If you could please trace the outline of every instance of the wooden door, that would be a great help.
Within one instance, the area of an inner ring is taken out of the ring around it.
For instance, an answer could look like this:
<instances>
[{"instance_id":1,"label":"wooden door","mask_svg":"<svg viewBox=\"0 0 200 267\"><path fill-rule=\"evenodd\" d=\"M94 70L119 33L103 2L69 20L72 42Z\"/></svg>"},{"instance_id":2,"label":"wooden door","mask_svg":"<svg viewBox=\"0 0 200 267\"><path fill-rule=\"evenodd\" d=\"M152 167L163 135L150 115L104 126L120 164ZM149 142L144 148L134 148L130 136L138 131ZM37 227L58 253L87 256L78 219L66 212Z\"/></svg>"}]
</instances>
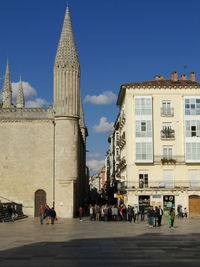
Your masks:
<instances>
[{"instance_id":1,"label":"wooden door","mask_svg":"<svg viewBox=\"0 0 200 267\"><path fill-rule=\"evenodd\" d=\"M38 217L39 215L40 209L40 205L45 205L46 203L46 193L45 191L40 189L41 190L37 190L35 193L35 217Z\"/></svg>"},{"instance_id":2,"label":"wooden door","mask_svg":"<svg viewBox=\"0 0 200 267\"><path fill-rule=\"evenodd\" d=\"M199 216L200 214L200 196L190 196L189 199L189 215L192 216Z\"/></svg>"}]
</instances>

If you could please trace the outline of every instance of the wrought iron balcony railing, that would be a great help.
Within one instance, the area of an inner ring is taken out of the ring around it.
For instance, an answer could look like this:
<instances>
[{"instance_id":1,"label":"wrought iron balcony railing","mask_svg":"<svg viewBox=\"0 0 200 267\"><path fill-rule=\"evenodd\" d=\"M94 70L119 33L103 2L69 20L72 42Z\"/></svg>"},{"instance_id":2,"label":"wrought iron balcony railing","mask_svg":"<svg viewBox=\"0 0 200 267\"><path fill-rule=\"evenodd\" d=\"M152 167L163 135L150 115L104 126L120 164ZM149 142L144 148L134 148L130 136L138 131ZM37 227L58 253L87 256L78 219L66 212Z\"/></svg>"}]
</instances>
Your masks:
<instances>
[{"instance_id":1,"label":"wrought iron balcony railing","mask_svg":"<svg viewBox=\"0 0 200 267\"><path fill-rule=\"evenodd\" d=\"M162 130L161 131L161 139L174 139L175 137L175 131L173 129L167 128Z\"/></svg>"},{"instance_id":2,"label":"wrought iron balcony railing","mask_svg":"<svg viewBox=\"0 0 200 267\"><path fill-rule=\"evenodd\" d=\"M128 181L124 182L124 190L142 190L140 189L147 190L166 190L170 189L177 190L185 190L189 189L194 190L200 190L200 180L198 181L181 180L165 181L157 181L159 180L144 182L142 184L142 182L138 180L138 182L134 182Z\"/></svg>"},{"instance_id":3,"label":"wrought iron balcony railing","mask_svg":"<svg viewBox=\"0 0 200 267\"><path fill-rule=\"evenodd\" d=\"M162 164L174 164L185 163L185 157L181 155L173 155L167 156L161 155L157 155L155 156L154 157L154 163L159 164L159 163Z\"/></svg>"}]
</instances>

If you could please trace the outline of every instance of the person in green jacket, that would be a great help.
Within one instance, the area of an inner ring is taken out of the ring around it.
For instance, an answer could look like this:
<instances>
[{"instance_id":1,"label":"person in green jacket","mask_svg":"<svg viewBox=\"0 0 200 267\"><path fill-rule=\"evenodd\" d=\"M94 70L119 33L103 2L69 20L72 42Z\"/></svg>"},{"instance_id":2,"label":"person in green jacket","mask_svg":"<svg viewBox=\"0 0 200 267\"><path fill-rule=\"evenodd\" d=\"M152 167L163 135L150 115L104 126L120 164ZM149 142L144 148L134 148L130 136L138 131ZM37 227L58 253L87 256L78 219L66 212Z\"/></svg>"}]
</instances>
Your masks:
<instances>
[{"instance_id":1,"label":"person in green jacket","mask_svg":"<svg viewBox=\"0 0 200 267\"><path fill-rule=\"evenodd\" d=\"M174 229L174 227L175 213L174 208L171 208L169 212L168 221L169 227L170 229Z\"/></svg>"}]
</instances>

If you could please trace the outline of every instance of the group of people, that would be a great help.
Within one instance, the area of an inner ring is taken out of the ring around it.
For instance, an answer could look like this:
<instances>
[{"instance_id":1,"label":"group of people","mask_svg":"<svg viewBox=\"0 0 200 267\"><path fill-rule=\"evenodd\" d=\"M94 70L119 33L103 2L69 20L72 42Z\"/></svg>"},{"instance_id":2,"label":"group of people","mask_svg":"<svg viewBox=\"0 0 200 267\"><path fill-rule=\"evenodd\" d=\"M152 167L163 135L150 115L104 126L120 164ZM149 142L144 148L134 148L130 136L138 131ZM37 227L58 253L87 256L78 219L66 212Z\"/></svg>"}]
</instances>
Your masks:
<instances>
[{"instance_id":1,"label":"group of people","mask_svg":"<svg viewBox=\"0 0 200 267\"><path fill-rule=\"evenodd\" d=\"M90 206L89 210L90 216L90 220L93 221L127 221L131 223L134 222L141 220L139 221L144 221L146 216L149 227L160 227L162 222L163 213L163 209L159 206L157 207L149 206L147 210L146 211L144 206L137 207L139 206L136 205L130 206L132 205L127 206L123 204L119 206L115 205L111 206L107 205L100 206L98 205ZM168 210L168 225L170 229L174 229L175 212L173 207ZM82 221L83 214L83 210L80 206L79 212L80 220Z\"/></svg>"},{"instance_id":2,"label":"group of people","mask_svg":"<svg viewBox=\"0 0 200 267\"><path fill-rule=\"evenodd\" d=\"M56 210L55 212L54 207L50 208L49 206L45 204L46 205L41 205L40 208L40 214L39 212L40 218L40 224L43 224L45 220L46 225L47 224L54 224L54 221L57 219L56 214Z\"/></svg>"},{"instance_id":3,"label":"group of people","mask_svg":"<svg viewBox=\"0 0 200 267\"><path fill-rule=\"evenodd\" d=\"M183 209L182 205L178 205L177 208L177 214L178 218L187 218L188 216L188 212L186 207Z\"/></svg>"},{"instance_id":4,"label":"group of people","mask_svg":"<svg viewBox=\"0 0 200 267\"><path fill-rule=\"evenodd\" d=\"M92 206L92 204L89 208L90 218L91 221L124 221L135 222L139 220L139 215L142 222L143 221L145 215L145 211L144 207L140 207L140 208L136 205L132 206L128 205L126 208L126 205L122 204L123 205L112 205L114 206L109 205L105 205L101 206L97 205Z\"/></svg>"},{"instance_id":5,"label":"group of people","mask_svg":"<svg viewBox=\"0 0 200 267\"><path fill-rule=\"evenodd\" d=\"M9 205L2 207L0 211L0 222L10 222L8 221L14 222L15 217L16 215L16 211L14 207L10 205Z\"/></svg>"}]
</instances>

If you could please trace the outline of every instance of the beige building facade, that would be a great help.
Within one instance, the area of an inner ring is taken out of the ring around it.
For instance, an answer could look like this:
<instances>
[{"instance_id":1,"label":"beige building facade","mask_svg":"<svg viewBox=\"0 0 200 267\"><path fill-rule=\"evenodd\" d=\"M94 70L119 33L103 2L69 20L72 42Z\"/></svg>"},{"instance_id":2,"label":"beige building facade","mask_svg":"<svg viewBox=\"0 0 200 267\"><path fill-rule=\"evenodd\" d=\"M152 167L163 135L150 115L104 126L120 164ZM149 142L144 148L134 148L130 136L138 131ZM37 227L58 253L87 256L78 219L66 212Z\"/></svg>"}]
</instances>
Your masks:
<instances>
[{"instance_id":1,"label":"beige building facade","mask_svg":"<svg viewBox=\"0 0 200 267\"><path fill-rule=\"evenodd\" d=\"M87 195L88 185L85 162L85 158L87 129L84 120L84 116L80 91L80 67L70 17L69 10L67 7L63 26L57 50L54 67L54 100L53 107L39 108L27 108L25 105L22 82L20 81L16 104L13 104L10 71L7 63L3 91L3 98L0 110L0 145L1 149L0 162L0 199L2 202L9 201L22 204L24 213L30 216L39 216L39 204L47 204L55 207L58 216L71 218L77 213L78 206L82 204Z\"/></svg>"},{"instance_id":2,"label":"beige building facade","mask_svg":"<svg viewBox=\"0 0 200 267\"><path fill-rule=\"evenodd\" d=\"M196 82L194 72L188 78L185 74L178 78L178 73L173 72L171 79L166 79L162 76L155 76L155 80L121 85L117 103L121 109L115 125L116 147L119 158L116 162L116 179L123 184L125 190L124 201L127 204L147 205L161 205L166 209L172 206L177 210L178 206L181 206L189 211L190 215L200 215L200 83Z\"/></svg>"}]
</instances>

